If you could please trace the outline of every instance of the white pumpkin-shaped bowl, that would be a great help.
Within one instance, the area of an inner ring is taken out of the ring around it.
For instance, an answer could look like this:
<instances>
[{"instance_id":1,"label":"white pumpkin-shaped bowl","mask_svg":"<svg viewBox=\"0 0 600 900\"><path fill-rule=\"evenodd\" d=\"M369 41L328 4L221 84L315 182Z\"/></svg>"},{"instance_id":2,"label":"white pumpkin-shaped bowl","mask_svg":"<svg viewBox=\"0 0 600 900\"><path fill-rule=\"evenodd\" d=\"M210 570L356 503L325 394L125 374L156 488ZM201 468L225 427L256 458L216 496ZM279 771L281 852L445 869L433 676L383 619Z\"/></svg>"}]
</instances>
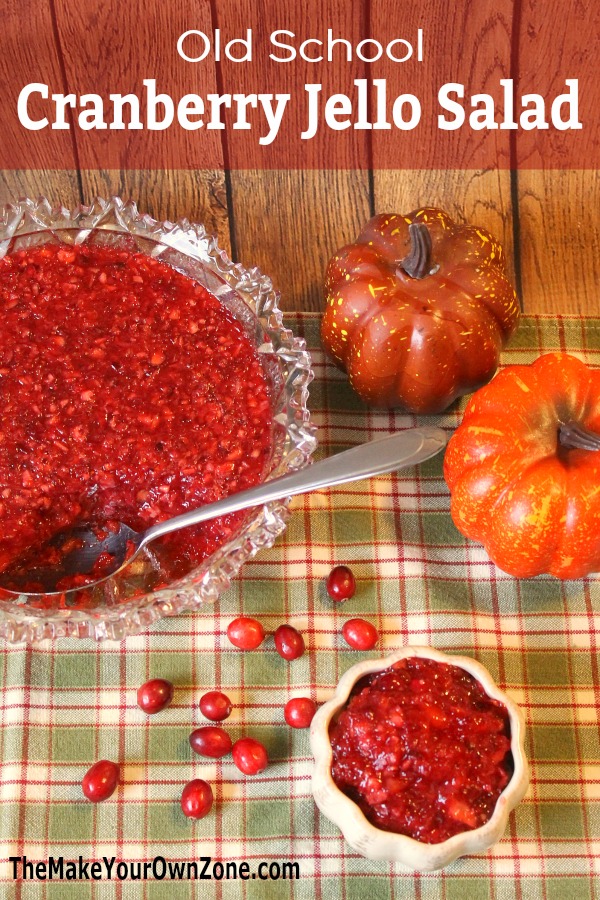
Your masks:
<instances>
[{"instance_id":1,"label":"white pumpkin-shaped bowl","mask_svg":"<svg viewBox=\"0 0 600 900\"><path fill-rule=\"evenodd\" d=\"M488 671L474 659L446 654L429 647L408 647L385 658L362 662L349 669L341 679L333 697L319 709L312 722L310 737L315 762L312 785L315 802L323 814L340 828L348 844L359 853L370 859L394 861L408 869L425 872L441 869L461 856L485 851L500 839L506 827L509 814L525 795L529 781L528 766L524 751L524 718L516 704L496 686ZM475 829L462 832L440 843L428 844L406 836L377 828L368 821L359 807L337 787L331 775L332 751L329 735L330 722L344 707L355 684L365 676L385 670L406 657L421 657L459 667L470 673L481 685L488 696L501 702L508 710L514 771L510 780L498 799L492 816L485 824Z\"/></svg>"}]
</instances>

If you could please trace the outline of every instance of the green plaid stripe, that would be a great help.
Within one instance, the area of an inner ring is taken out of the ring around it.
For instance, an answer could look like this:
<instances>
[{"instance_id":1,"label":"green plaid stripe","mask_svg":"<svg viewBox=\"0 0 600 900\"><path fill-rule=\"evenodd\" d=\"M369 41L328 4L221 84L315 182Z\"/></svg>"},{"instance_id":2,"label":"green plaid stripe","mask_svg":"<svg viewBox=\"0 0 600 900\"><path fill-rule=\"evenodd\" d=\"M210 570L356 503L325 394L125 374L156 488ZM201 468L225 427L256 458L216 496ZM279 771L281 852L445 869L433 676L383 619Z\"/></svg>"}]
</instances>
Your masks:
<instances>
[{"instance_id":1,"label":"green plaid stripe","mask_svg":"<svg viewBox=\"0 0 600 900\"><path fill-rule=\"evenodd\" d=\"M416 470L294 500L291 524L276 546L248 564L217 606L158 623L150 632L116 645L61 640L32 649L5 647L0 665L0 895L55 900L121 898L280 898L343 900L417 897L423 900L567 900L595 897L600 845L600 751L597 638L600 617L598 579L560 584L548 578L518 582L495 569L481 549L466 542L451 524L439 458ZM382 654L412 642L475 655L523 707L529 721L528 751L533 773L529 794L512 817L506 837L488 854L459 860L443 873L417 876L402 873L392 864L368 862L350 851L334 826L317 813L310 794L311 762L307 732L294 732L283 723L283 705L294 694L326 699L343 671L365 655L348 649L339 636L342 623L349 616L365 616L380 628ZM158 855L187 860L209 855L226 860L297 860L302 874L299 882L172 883L12 884L8 856L25 854L33 860L54 856L146 860ZM316 376L310 399L324 454L416 422L407 414L367 410L350 391L342 374L326 364L318 347L318 319L306 314L289 318L289 326L306 337L314 356ZM246 732L266 741L272 762L264 774L245 779L228 760L210 763L192 757L187 735L202 720L196 705L201 692L214 687L226 690L236 707L227 724L234 738ZM525 318L503 362L529 362L546 349L570 349L600 367L600 322L578 318ZM241 612L261 618L267 631L288 620L305 634L310 651L292 664L278 658L270 638L258 651L245 654L230 647L224 634L228 622ZM124 784L109 802L95 807L81 800L80 780L91 762L103 756L123 762ZM193 825L182 817L177 804L183 785L192 777L206 777L215 787L216 809L207 819ZM149 721L135 706L136 687L152 675L171 679L178 687L172 708ZM356 597L338 609L325 596L323 581L332 564L350 563L359 581ZM438 419L448 429L458 424L460 409Z\"/></svg>"}]
</instances>

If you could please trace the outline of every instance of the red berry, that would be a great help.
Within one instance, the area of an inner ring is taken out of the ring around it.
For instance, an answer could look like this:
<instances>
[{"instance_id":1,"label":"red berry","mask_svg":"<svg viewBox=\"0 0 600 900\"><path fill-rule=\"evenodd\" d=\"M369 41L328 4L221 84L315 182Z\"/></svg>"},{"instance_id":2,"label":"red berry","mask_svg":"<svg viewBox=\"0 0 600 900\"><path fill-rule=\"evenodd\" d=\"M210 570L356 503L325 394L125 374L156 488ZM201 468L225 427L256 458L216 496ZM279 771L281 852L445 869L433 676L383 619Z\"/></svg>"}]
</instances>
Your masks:
<instances>
[{"instance_id":1,"label":"red berry","mask_svg":"<svg viewBox=\"0 0 600 900\"><path fill-rule=\"evenodd\" d=\"M276 649L280 656L287 660L293 660L302 656L305 650L305 643L302 635L296 629L289 625L285 624L278 627L274 634L274 638Z\"/></svg>"},{"instance_id":2,"label":"red berry","mask_svg":"<svg viewBox=\"0 0 600 900\"><path fill-rule=\"evenodd\" d=\"M117 786L119 778L119 768L114 762L106 760L100 760L93 765L87 772L82 781L82 791L86 798L92 802L100 802L109 798L114 792Z\"/></svg>"},{"instance_id":3,"label":"red berry","mask_svg":"<svg viewBox=\"0 0 600 900\"><path fill-rule=\"evenodd\" d=\"M201 779L196 779L191 781L184 787L181 798L181 808L186 817L194 819L200 819L206 816L212 808L213 800L213 794L211 786L205 781Z\"/></svg>"},{"instance_id":4,"label":"red berry","mask_svg":"<svg viewBox=\"0 0 600 900\"><path fill-rule=\"evenodd\" d=\"M261 623L254 619L242 616L237 618L230 623L227 629L227 634L230 642L235 646L241 649L246 650L257 649L265 638L265 632Z\"/></svg>"},{"instance_id":5,"label":"red berry","mask_svg":"<svg viewBox=\"0 0 600 900\"><path fill-rule=\"evenodd\" d=\"M204 726L194 730L191 734L189 740L191 747L197 754L208 757L215 758L219 758L224 756L230 752L232 748L232 742L228 733L222 728L215 726Z\"/></svg>"},{"instance_id":6,"label":"red berry","mask_svg":"<svg viewBox=\"0 0 600 900\"><path fill-rule=\"evenodd\" d=\"M301 729L309 727L316 712L317 706L315 702L309 698L302 697L290 699L284 709L284 717L287 724L294 728Z\"/></svg>"},{"instance_id":7,"label":"red berry","mask_svg":"<svg viewBox=\"0 0 600 900\"><path fill-rule=\"evenodd\" d=\"M256 740L251 738L241 738L233 745L232 752L233 760L238 769L245 774L249 775L253 775L257 774L265 769L268 763L268 758L266 749L263 744Z\"/></svg>"},{"instance_id":8,"label":"red berry","mask_svg":"<svg viewBox=\"0 0 600 900\"><path fill-rule=\"evenodd\" d=\"M232 704L228 697L224 694L218 691L211 691L202 696L199 702L199 706L200 710L204 716L212 721L222 721L228 718L232 710Z\"/></svg>"},{"instance_id":9,"label":"red berry","mask_svg":"<svg viewBox=\"0 0 600 900\"><path fill-rule=\"evenodd\" d=\"M147 682L138 689L137 696L137 702L139 707L145 712L150 715L157 713L167 707L172 701L174 690L174 686L167 680L156 678Z\"/></svg>"},{"instance_id":10,"label":"red berry","mask_svg":"<svg viewBox=\"0 0 600 900\"><path fill-rule=\"evenodd\" d=\"M355 594L356 584L354 576L350 568L344 565L340 565L333 568L329 574L326 583L326 588L329 595L334 601L342 602L352 597Z\"/></svg>"},{"instance_id":11,"label":"red berry","mask_svg":"<svg viewBox=\"0 0 600 900\"><path fill-rule=\"evenodd\" d=\"M342 631L343 636L348 645L353 648L359 650L369 650L373 648L377 642L379 638L378 632L372 624L360 618L356 618L347 621L343 626Z\"/></svg>"}]
</instances>

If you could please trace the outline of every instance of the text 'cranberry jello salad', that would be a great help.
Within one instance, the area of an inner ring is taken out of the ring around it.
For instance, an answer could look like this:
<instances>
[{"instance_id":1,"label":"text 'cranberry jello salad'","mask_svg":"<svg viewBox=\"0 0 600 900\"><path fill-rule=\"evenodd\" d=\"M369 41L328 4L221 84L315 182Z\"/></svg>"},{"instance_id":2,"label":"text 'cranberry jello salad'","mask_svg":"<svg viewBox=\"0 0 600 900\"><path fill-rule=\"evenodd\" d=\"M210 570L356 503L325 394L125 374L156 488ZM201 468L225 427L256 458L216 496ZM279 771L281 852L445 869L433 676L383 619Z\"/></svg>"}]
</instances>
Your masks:
<instances>
[{"instance_id":1,"label":"text 'cranberry jello salad'","mask_svg":"<svg viewBox=\"0 0 600 900\"><path fill-rule=\"evenodd\" d=\"M491 818L498 798L510 780L513 770L509 716L505 706L487 695L479 682L462 668L428 659L409 657L378 673L365 677L358 682L347 704L330 728L330 738L333 752L332 777L339 788L358 805L368 820L376 827L431 844L439 843L459 833L480 827Z\"/></svg>"},{"instance_id":2,"label":"text 'cranberry jello salad'","mask_svg":"<svg viewBox=\"0 0 600 900\"><path fill-rule=\"evenodd\" d=\"M3 312L0 358L0 572L13 567L17 561L67 527L92 522L104 527L117 520L137 530L257 484L263 478L273 444L270 389L258 355L238 322L204 287L159 261L139 253L107 246L46 244L11 254L0 261L0 308ZM245 515L240 512L167 537L171 557L188 570L230 537Z\"/></svg>"}]
</instances>

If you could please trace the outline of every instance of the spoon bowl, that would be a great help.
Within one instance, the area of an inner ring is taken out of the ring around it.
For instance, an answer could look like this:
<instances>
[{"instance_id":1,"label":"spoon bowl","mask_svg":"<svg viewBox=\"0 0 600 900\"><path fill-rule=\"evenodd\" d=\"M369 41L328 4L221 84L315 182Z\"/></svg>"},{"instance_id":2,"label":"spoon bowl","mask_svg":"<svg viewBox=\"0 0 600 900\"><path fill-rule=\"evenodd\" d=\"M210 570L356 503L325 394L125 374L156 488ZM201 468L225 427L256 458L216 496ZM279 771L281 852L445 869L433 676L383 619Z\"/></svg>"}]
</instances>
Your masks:
<instances>
[{"instance_id":1,"label":"spoon bowl","mask_svg":"<svg viewBox=\"0 0 600 900\"><path fill-rule=\"evenodd\" d=\"M136 550L142 536L123 523L111 523L111 528L90 523L70 527L58 532L45 544L35 552L30 551L12 564L0 574L0 589L18 593L40 593L49 594L62 592L61 583L64 579L74 580L72 586L77 587L78 578L86 586L91 586L111 576L124 567ZM35 562L40 557L45 560L55 558L56 564ZM93 572L101 573L101 577L94 579Z\"/></svg>"}]
</instances>

